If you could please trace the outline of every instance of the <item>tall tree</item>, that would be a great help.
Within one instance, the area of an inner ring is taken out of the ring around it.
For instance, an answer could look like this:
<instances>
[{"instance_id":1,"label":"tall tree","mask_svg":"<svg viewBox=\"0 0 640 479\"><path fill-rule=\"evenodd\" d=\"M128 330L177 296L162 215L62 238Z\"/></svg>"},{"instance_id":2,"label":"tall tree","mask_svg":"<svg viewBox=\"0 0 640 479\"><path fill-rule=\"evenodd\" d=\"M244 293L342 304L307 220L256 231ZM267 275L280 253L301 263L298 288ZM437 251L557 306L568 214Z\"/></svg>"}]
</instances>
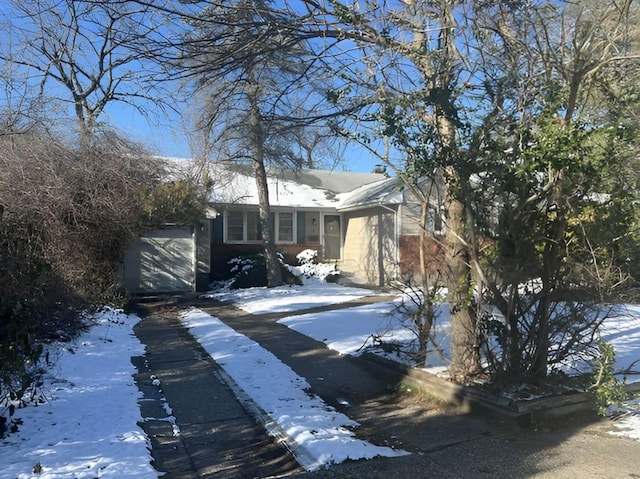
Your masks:
<instances>
[{"instance_id":1,"label":"tall tree","mask_svg":"<svg viewBox=\"0 0 640 479\"><path fill-rule=\"evenodd\" d=\"M451 373L456 380L465 381L480 370L475 315L472 306L471 275L464 192L466 179L465 160L461 131L464 127L457 99L469 78L459 48L465 43L467 31L460 22L464 17L463 3L445 0L428 2L416 0L400 2L370 3L362 6L335 1L303 1L308 13L302 29L306 35L314 35L323 39L322 50L335 72L333 84L327 89L327 97L350 119L338 127L348 135L370 145L386 138L403 157L399 165L388 154L382 158L398 172L404 172L406 186L415 191L422 202L424 211L428 210L433 195L416 189L416 179L423 176L443 178L442 189L446 227L446 236L443 242L447 265L440 271L449 290L452 324Z\"/></svg>"},{"instance_id":2,"label":"tall tree","mask_svg":"<svg viewBox=\"0 0 640 479\"><path fill-rule=\"evenodd\" d=\"M624 171L624 162L619 162L628 146L619 134L619 121L610 124L610 113L621 105L613 92L625 83L624 78L614 79L613 70L637 71L638 64L632 38L637 10L631 3L603 1L558 8L522 4L516 12L500 6L477 13L485 28L483 52L492 58L493 72L485 68L485 78L493 78L493 87L485 98L487 109L484 125L476 137L474 153L484 167L482 187L500 197L500 218L484 233L495 236L498 256L491 259L496 263L490 275L482 274L483 268L475 262L494 303L506 319L503 332L506 376L526 376L540 382L547 377L551 351L556 362L595 325L584 319L592 313L560 306L568 289L580 288L583 299L602 300L605 288L619 283L620 276L604 272L618 270L611 260L612 244L603 243L593 234L599 225L588 219L598 209L611 218L616 217L618 231L622 233L629 227L630 197L622 192L627 180L610 175L615 170ZM539 278L539 287L522 292L522 286L533 278ZM604 193L615 200L595 205L593 198L603 197ZM483 200L485 212L488 204L486 196Z\"/></svg>"},{"instance_id":3,"label":"tall tree","mask_svg":"<svg viewBox=\"0 0 640 479\"><path fill-rule=\"evenodd\" d=\"M588 152L577 121L597 77L606 67L633 59L626 40L633 24L632 2L601 2L593 9L582 9L591 2L577 3L573 17L571 7L543 2L444 1L411 1L357 4L330 1L302 0L307 10L301 34L323 39L322 54L336 70L326 96L344 111L351 112L352 127L346 126L346 133L369 145L388 137L394 148L406 156L401 168L409 178L439 172L444 179L444 191L446 278L452 315L452 376L463 382L479 370L478 324L473 305L472 277L483 273L478 254L480 240L475 233L477 220L471 200L479 162L499 121L507 137L523 127L553 148L536 152L532 142L519 144L527 153L515 161L532 164L543 157L545 182L524 199L539 208L543 193L546 207L546 236L541 246L544 275L542 296L537 306L536 347L531 359L535 375L544 378L552 334L549 324L553 306L549 300L559 280L558 269L566 256L570 209L566 195L571 179L568 170L574 158L582 158L585 166L593 153ZM558 118L558 131L548 130L549 137L541 139L536 133L549 113ZM502 40L491 57L483 52L494 34ZM492 168L504 161L504 152L494 149ZM505 66L501 54L514 62L503 72L494 64ZM498 205L484 204L495 213Z\"/></svg>"},{"instance_id":4,"label":"tall tree","mask_svg":"<svg viewBox=\"0 0 640 479\"><path fill-rule=\"evenodd\" d=\"M197 91L204 92L206 100L201 119L208 132L218 139L217 145L228 153L228 160L251 164L258 188L260 221L267 271L268 286L282 285L281 269L276 253L268 190L267 164L282 164L285 158L296 158L286 144L292 133L307 118L299 116L304 105L299 100L309 101L309 96L299 94L307 87L313 65L301 39L289 36L285 27L290 21L289 16L272 8L269 3L261 0L239 0L219 4L211 2L199 12L187 17L190 30L178 47L181 51L179 69L183 77L194 80Z\"/></svg>"},{"instance_id":5,"label":"tall tree","mask_svg":"<svg viewBox=\"0 0 640 479\"><path fill-rule=\"evenodd\" d=\"M32 79L31 87L39 91L40 97L56 99L71 105L82 138L92 133L107 105L116 102L124 102L147 114L150 105L163 105L162 96L151 91L157 84L157 71L152 71L150 62L145 62L147 50L143 46L149 36L160 28L163 18L153 14L150 8L130 2L100 2L88 0L12 0L0 7L5 37L0 48L0 60L12 74L25 75Z\"/></svg>"}]
</instances>

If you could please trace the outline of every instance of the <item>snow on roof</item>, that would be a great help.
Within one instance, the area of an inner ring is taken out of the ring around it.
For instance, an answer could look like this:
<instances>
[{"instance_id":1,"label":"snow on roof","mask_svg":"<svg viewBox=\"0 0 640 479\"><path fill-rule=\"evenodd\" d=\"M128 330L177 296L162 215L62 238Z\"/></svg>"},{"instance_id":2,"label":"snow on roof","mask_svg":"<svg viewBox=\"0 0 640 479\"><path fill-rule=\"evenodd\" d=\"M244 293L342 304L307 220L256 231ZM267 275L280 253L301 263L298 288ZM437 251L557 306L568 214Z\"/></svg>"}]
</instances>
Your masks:
<instances>
[{"instance_id":1,"label":"snow on roof","mask_svg":"<svg viewBox=\"0 0 640 479\"><path fill-rule=\"evenodd\" d=\"M338 210L346 210L359 207L383 204L401 204L403 201L402 181L396 177L391 178L385 178L369 184L364 185L348 193L340 195L340 202L338 206Z\"/></svg>"},{"instance_id":2,"label":"snow on roof","mask_svg":"<svg viewBox=\"0 0 640 479\"><path fill-rule=\"evenodd\" d=\"M271 170L268 172L279 178L315 188L325 189L334 193L346 193L351 191L364 185L379 181L387 177L383 174L377 173L366 173L310 169L304 170L282 169L277 170Z\"/></svg>"},{"instance_id":3,"label":"snow on roof","mask_svg":"<svg viewBox=\"0 0 640 479\"><path fill-rule=\"evenodd\" d=\"M308 208L333 208L344 210L381 204L399 204L404 200L400 180L395 177L388 178L385 174L322 170L314 169L300 170L280 168L267 168L267 178L270 204L275 207ZM253 171L250 166L226 163L211 163L209 169L214 185L209 201L214 204L259 205L258 193ZM194 162L188 159L162 158L166 165L178 171L187 171L194 166ZM178 175L174 170L171 175Z\"/></svg>"},{"instance_id":4,"label":"snow on roof","mask_svg":"<svg viewBox=\"0 0 640 479\"><path fill-rule=\"evenodd\" d=\"M335 207L337 200L335 193L325 189L315 188L310 186L276 178L272 176L268 176L269 201L271 206L290 207ZM227 171L223 172L218 171L218 174L214 176L214 187L210 199L213 204L228 204L259 205L258 191L255 178L238 172L232 173Z\"/></svg>"},{"instance_id":5,"label":"snow on roof","mask_svg":"<svg viewBox=\"0 0 640 479\"><path fill-rule=\"evenodd\" d=\"M267 172L268 179L269 199L271 206L281 207L336 208L351 197L351 193L359 192L349 204L362 203L366 197L365 193L370 191L367 186L389 180L383 174L371 173L361 173L314 170L270 169ZM212 165L212 174L215 184L211 198L213 204L228 204L259 205L258 193L255 179L250 168L225 165Z\"/></svg>"}]
</instances>

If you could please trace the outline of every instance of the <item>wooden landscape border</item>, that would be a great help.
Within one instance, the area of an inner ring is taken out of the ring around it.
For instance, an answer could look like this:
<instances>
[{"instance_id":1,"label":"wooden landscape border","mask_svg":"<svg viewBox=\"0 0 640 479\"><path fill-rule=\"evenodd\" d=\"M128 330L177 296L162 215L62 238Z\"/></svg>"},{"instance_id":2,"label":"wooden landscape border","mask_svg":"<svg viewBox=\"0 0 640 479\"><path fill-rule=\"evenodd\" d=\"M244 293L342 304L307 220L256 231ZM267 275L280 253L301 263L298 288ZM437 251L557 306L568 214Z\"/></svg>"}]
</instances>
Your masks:
<instances>
[{"instance_id":1,"label":"wooden landscape border","mask_svg":"<svg viewBox=\"0 0 640 479\"><path fill-rule=\"evenodd\" d=\"M366 360L394 371L402 376L402 382L415 388L424 393L444 402L456 405L464 411L473 412L488 412L514 422L523 427L548 422L558 417L564 417L576 414L595 413L591 394L586 392L574 392L549 396L526 400L516 400L497 395L469 386L459 385L423 370L417 369L382 357L372 353L365 353L361 356ZM625 385L625 390L630 393L640 393L640 382Z\"/></svg>"}]
</instances>

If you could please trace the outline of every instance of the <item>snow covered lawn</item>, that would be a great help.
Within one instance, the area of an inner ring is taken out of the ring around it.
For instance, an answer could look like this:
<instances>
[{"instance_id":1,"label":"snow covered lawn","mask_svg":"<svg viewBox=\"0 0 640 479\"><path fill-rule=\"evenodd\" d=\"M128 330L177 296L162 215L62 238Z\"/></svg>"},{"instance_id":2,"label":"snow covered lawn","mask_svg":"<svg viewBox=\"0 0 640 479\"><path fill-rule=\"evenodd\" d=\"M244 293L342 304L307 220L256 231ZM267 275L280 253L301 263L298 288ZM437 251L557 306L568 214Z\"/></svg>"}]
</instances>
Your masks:
<instances>
[{"instance_id":1,"label":"snow covered lawn","mask_svg":"<svg viewBox=\"0 0 640 479\"><path fill-rule=\"evenodd\" d=\"M41 479L67 478L80 479L136 477L142 479L159 477L150 464L151 459L147 437L136 423L142 419L137 402L140 393L132 378L135 370L129 358L144 354L144 349L131 330L139 318L108 310L95 315L96 325L72 344L59 344L50 347L50 356L58 357L55 367L45 378L45 404L16 410L15 416L24 420L18 432L0 440L0 477L14 479L36 478ZM34 468L40 468L42 473L34 474Z\"/></svg>"},{"instance_id":2,"label":"snow covered lawn","mask_svg":"<svg viewBox=\"0 0 640 479\"><path fill-rule=\"evenodd\" d=\"M394 301L380 303L340 310L309 314L288 316L280 320L279 323L324 343L330 348L344 354L359 355L368 347L374 346L373 337L381 337L387 342L406 344L416 338L403 325L398 315L389 313L394 309ZM614 346L616 353L616 370L634 370L637 374L621 377L627 382L640 382L640 315L640 305L629 304L617 307L612 315L604 322L601 332L601 338ZM438 317L436 342L446 351L448 348L449 316L447 308L443 307ZM427 371L437 373L442 370L443 364L440 358L435 354L428 361ZM402 360L395 355L374 348L369 351L396 360ZM586 363L576 362L570 368L586 368ZM238 298L235 304L243 308L242 298Z\"/></svg>"},{"instance_id":3,"label":"snow covered lawn","mask_svg":"<svg viewBox=\"0 0 640 479\"><path fill-rule=\"evenodd\" d=\"M336 284L321 282L311 278L305 282L305 286L282 286L273 288L261 287L231 290L225 288L208 293L202 297L232 302L249 313L256 314L279 312L292 312L304 309L337 304L376 294L371 290L341 286Z\"/></svg>"}]
</instances>

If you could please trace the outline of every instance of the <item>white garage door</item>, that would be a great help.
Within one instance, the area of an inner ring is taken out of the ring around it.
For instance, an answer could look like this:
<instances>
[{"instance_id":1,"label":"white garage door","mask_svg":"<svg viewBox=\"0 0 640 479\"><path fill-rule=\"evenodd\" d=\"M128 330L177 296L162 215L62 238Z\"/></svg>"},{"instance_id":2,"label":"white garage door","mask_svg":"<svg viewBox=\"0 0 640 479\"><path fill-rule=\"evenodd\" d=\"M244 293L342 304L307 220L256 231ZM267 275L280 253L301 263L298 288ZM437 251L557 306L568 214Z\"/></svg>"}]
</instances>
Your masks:
<instances>
[{"instance_id":1,"label":"white garage door","mask_svg":"<svg viewBox=\"0 0 640 479\"><path fill-rule=\"evenodd\" d=\"M195 244L193 227L175 227L150 231L135 242L125 255L123 278L127 289L133 293L183 292L195 290Z\"/></svg>"}]
</instances>

